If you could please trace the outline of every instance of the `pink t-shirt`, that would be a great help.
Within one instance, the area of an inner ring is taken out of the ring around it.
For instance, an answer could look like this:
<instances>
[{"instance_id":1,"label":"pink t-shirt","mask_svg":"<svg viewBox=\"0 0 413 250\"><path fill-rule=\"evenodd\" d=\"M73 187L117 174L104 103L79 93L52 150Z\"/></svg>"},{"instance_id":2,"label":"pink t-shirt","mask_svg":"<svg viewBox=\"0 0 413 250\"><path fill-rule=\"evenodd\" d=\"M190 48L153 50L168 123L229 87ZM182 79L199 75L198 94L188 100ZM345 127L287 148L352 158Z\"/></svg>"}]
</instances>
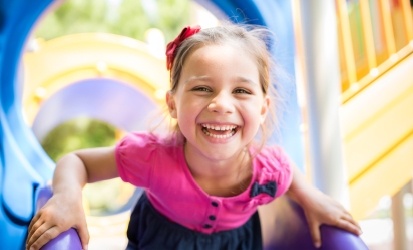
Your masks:
<instances>
[{"instance_id":1,"label":"pink t-shirt","mask_svg":"<svg viewBox=\"0 0 413 250\"><path fill-rule=\"evenodd\" d=\"M144 132L136 132L125 136L116 146L116 162L121 179L145 189L148 199L157 211L172 221L192 230L208 234L240 227L256 212L258 206L270 202L287 191L291 183L292 177L292 170L286 155L280 147L265 147L253 158L253 178L246 191L234 197L219 197L208 195L197 185L190 172L186 163L182 145L167 143L162 139L152 134Z\"/></svg>"}]
</instances>

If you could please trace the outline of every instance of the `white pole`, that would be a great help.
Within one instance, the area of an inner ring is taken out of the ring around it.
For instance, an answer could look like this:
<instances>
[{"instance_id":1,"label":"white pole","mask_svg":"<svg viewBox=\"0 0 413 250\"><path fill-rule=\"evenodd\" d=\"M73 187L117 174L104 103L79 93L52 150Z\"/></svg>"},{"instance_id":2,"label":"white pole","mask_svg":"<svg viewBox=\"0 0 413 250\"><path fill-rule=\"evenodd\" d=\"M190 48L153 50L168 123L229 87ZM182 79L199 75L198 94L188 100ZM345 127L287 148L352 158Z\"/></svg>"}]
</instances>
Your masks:
<instances>
[{"instance_id":1,"label":"white pole","mask_svg":"<svg viewBox=\"0 0 413 250\"><path fill-rule=\"evenodd\" d=\"M343 160L339 113L341 89L337 28L335 0L295 0L295 6L297 15L295 19L296 25L296 35L297 61L296 74L300 82L303 101L304 114L308 131L308 159L314 184L322 191L348 207L349 205L347 175Z\"/></svg>"}]
</instances>

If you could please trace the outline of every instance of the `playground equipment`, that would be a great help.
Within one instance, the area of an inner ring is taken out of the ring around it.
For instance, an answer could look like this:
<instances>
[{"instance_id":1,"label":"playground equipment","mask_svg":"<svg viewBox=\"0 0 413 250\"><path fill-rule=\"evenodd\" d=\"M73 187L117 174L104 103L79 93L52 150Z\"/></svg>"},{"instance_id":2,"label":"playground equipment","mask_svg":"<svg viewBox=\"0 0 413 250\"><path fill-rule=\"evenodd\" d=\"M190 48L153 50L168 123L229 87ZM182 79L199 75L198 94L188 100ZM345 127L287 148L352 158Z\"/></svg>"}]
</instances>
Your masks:
<instances>
[{"instance_id":1,"label":"playground equipment","mask_svg":"<svg viewBox=\"0 0 413 250\"><path fill-rule=\"evenodd\" d=\"M23 59L25 70L24 74L25 82L23 97L23 104L27 119L36 137L40 141L54 128L66 121L80 116L92 118L107 122L124 131L144 129L151 115L155 116L161 113L159 109L168 88L169 75L165 68L165 62L149 53L147 45L134 39L118 35L98 33L84 33L64 36L44 42L33 41L36 50L26 52Z\"/></svg>"}]
</instances>

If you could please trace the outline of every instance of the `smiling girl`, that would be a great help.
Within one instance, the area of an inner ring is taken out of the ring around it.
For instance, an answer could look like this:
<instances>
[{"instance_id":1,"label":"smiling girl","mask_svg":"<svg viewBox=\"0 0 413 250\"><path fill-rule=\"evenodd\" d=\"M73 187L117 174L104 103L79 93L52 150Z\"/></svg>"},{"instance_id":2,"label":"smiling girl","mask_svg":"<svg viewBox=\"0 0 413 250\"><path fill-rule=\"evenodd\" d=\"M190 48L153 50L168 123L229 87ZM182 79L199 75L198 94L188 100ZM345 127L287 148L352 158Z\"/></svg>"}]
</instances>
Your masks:
<instances>
[{"instance_id":1,"label":"smiling girl","mask_svg":"<svg viewBox=\"0 0 413 250\"><path fill-rule=\"evenodd\" d=\"M27 248L38 249L50 240L71 227L76 229L86 250L89 238L84 212L82 206L81 189L87 183L117 177L146 190L132 212L127 234L129 241L127 249L262 249L261 227L257 208L284 194L289 195L303 207L309 223L311 233L316 246L321 245L319 227L323 223L337 226L356 234L360 233L359 227L350 214L337 202L322 193L309 184L279 146L263 146L265 138L269 136L268 124L275 101L271 95L271 58L263 35L268 32L264 29L228 24L211 28L185 27L177 38L167 45L167 67L171 75L171 88L166 95L166 103L171 117L176 120L176 128L171 135L164 137L148 132L136 132L128 134L113 147L87 149L76 151L61 158L57 163L53 179L53 196L34 217L29 227ZM256 142L259 133L262 142Z\"/></svg>"}]
</instances>

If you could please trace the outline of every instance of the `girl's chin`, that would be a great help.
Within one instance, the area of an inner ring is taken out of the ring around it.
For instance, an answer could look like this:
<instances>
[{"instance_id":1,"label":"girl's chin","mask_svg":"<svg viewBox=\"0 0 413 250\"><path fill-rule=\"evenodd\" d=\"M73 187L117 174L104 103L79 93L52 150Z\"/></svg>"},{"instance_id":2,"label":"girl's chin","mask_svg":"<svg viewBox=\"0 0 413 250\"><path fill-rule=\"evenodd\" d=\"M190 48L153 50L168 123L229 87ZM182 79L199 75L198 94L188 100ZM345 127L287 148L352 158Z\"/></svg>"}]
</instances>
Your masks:
<instances>
[{"instance_id":1,"label":"girl's chin","mask_svg":"<svg viewBox=\"0 0 413 250\"><path fill-rule=\"evenodd\" d=\"M199 149L202 153L203 151L206 156L210 156L213 158L227 159L232 157L245 148L245 145L239 141L234 138L213 138L207 137L209 138L205 138L206 144L205 142L199 145L198 146L198 151Z\"/></svg>"}]
</instances>

